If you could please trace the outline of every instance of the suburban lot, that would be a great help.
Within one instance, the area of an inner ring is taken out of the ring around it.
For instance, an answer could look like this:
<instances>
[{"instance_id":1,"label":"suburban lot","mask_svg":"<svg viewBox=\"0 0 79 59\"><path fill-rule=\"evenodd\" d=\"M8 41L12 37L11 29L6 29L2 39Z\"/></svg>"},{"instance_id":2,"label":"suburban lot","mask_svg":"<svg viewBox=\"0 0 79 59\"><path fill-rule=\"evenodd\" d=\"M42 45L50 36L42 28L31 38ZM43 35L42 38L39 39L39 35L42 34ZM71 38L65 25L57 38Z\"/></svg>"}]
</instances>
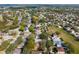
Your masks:
<instances>
[{"instance_id":1,"label":"suburban lot","mask_svg":"<svg viewBox=\"0 0 79 59\"><path fill-rule=\"evenodd\" d=\"M65 31L61 28L59 28L55 26L50 26L48 27L48 31L51 35L53 32L59 32L59 37L61 37L64 41L65 43L66 41L67 45L68 43L71 49L72 53L77 53L75 54L79 53L79 42L75 40L76 38L68 33L68 32Z\"/></svg>"}]
</instances>

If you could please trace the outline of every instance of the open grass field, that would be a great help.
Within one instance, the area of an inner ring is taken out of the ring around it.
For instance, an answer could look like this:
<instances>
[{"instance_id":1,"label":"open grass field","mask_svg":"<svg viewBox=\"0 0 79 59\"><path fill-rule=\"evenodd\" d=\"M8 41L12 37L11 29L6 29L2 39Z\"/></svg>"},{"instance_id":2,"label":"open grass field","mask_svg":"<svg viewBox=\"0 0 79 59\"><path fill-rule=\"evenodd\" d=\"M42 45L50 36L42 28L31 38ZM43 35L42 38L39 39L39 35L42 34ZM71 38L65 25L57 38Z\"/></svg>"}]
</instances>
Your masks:
<instances>
[{"instance_id":1,"label":"open grass field","mask_svg":"<svg viewBox=\"0 0 79 59\"><path fill-rule=\"evenodd\" d=\"M68 32L65 31L61 28L59 28L55 26L49 26L48 29L48 33L52 34L54 32L59 32L60 33L59 36L60 37L67 43L69 44L72 51L72 53L79 54L79 41L74 40L76 39L76 38L68 33Z\"/></svg>"}]
</instances>

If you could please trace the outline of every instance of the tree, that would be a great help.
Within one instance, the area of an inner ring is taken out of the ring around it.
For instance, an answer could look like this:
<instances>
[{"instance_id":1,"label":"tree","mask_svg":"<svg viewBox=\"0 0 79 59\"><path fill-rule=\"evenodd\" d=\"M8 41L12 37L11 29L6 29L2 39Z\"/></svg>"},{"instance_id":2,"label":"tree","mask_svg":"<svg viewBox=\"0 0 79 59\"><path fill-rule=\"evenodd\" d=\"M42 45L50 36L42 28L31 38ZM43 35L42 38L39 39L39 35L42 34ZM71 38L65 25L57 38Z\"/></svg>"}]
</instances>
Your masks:
<instances>
[{"instance_id":1,"label":"tree","mask_svg":"<svg viewBox=\"0 0 79 59\"><path fill-rule=\"evenodd\" d=\"M29 28L29 31L33 33L34 33L35 29L34 31L34 26L32 24Z\"/></svg>"},{"instance_id":2,"label":"tree","mask_svg":"<svg viewBox=\"0 0 79 59\"><path fill-rule=\"evenodd\" d=\"M20 31L24 31L25 27L24 26L20 26L20 30L19 28Z\"/></svg>"},{"instance_id":3,"label":"tree","mask_svg":"<svg viewBox=\"0 0 79 59\"><path fill-rule=\"evenodd\" d=\"M15 42L15 46L16 44L17 46L23 42L23 40L21 36L20 37L19 36Z\"/></svg>"},{"instance_id":4,"label":"tree","mask_svg":"<svg viewBox=\"0 0 79 59\"><path fill-rule=\"evenodd\" d=\"M43 18L44 19L40 19L39 22L41 23L45 23L45 19Z\"/></svg>"},{"instance_id":5,"label":"tree","mask_svg":"<svg viewBox=\"0 0 79 59\"><path fill-rule=\"evenodd\" d=\"M32 18L32 22L35 24L38 23L38 16L33 16Z\"/></svg>"},{"instance_id":6,"label":"tree","mask_svg":"<svg viewBox=\"0 0 79 59\"><path fill-rule=\"evenodd\" d=\"M47 33L45 32L43 32L39 35L40 39L47 39L48 37L47 38Z\"/></svg>"},{"instance_id":7,"label":"tree","mask_svg":"<svg viewBox=\"0 0 79 59\"><path fill-rule=\"evenodd\" d=\"M25 27L26 26L26 22L24 20L21 22L21 26Z\"/></svg>"},{"instance_id":8,"label":"tree","mask_svg":"<svg viewBox=\"0 0 79 59\"><path fill-rule=\"evenodd\" d=\"M38 50L40 51L44 51L46 47L46 41L45 40L41 40L43 41L39 42L39 46Z\"/></svg>"},{"instance_id":9,"label":"tree","mask_svg":"<svg viewBox=\"0 0 79 59\"><path fill-rule=\"evenodd\" d=\"M58 36L60 34L57 30L56 33Z\"/></svg>"},{"instance_id":10,"label":"tree","mask_svg":"<svg viewBox=\"0 0 79 59\"><path fill-rule=\"evenodd\" d=\"M23 31L24 31L26 24L25 19L23 19L20 25L20 29L18 30Z\"/></svg>"},{"instance_id":11,"label":"tree","mask_svg":"<svg viewBox=\"0 0 79 59\"><path fill-rule=\"evenodd\" d=\"M53 42L51 40L47 40L46 45L47 49L48 48L53 45Z\"/></svg>"},{"instance_id":12,"label":"tree","mask_svg":"<svg viewBox=\"0 0 79 59\"><path fill-rule=\"evenodd\" d=\"M18 24L18 18L19 17L15 16L13 24L14 25Z\"/></svg>"}]
</instances>

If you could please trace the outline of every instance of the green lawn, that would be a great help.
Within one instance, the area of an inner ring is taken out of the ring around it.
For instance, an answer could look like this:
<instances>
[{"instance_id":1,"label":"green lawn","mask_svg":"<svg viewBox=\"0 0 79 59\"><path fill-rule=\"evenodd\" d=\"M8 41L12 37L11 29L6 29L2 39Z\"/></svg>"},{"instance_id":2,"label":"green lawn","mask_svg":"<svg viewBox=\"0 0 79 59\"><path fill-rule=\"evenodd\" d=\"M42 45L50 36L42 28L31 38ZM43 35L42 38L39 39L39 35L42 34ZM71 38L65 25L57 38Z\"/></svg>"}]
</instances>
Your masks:
<instances>
[{"instance_id":1,"label":"green lawn","mask_svg":"<svg viewBox=\"0 0 79 59\"><path fill-rule=\"evenodd\" d=\"M3 42L0 46L0 51L3 51L4 50L9 46L10 42L11 41L7 40Z\"/></svg>"},{"instance_id":2,"label":"green lawn","mask_svg":"<svg viewBox=\"0 0 79 59\"><path fill-rule=\"evenodd\" d=\"M18 27L18 22L17 22L13 20L13 24L6 26L8 23L7 21L1 22L0 20L0 31L6 31L6 32L10 29L14 29Z\"/></svg>"},{"instance_id":3,"label":"green lawn","mask_svg":"<svg viewBox=\"0 0 79 59\"><path fill-rule=\"evenodd\" d=\"M12 54L15 49L17 46L14 44L10 44L10 45L6 50L5 52L8 54Z\"/></svg>"},{"instance_id":4,"label":"green lawn","mask_svg":"<svg viewBox=\"0 0 79 59\"><path fill-rule=\"evenodd\" d=\"M53 31L54 32L59 32L60 33L59 36L60 37L67 43L69 44L72 51L72 53L78 54L79 52L79 42L75 40L76 38L75 37L71 35L67 32L62 29L59 28L55 26L50 26L48 27L49 31L48 31L51 35Z\"/></svg>"}]
</instances>

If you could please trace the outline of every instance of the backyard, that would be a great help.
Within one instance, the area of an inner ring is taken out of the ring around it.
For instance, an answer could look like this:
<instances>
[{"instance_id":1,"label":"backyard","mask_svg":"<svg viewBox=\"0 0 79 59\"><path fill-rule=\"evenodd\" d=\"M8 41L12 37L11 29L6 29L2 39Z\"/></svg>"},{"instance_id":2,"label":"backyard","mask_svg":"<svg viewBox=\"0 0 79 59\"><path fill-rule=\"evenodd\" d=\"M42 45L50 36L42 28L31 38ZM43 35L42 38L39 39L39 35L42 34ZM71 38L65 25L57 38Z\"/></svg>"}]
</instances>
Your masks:
<instances>
[{"instance_id":1,"label":"backyard","mask_svg":"<svg viewBox=\"0 0 79 59\"><path fill-rule=\"evenodd\" d=\"M59 28L53 25L54 26L49 26L48 29L48 33L51 34L54 32L58 32L59 33L59 37L61 37L68 45L69 43L69 45L71 49L71 53L79 53L79 42L75 40L76 38L68 33L68 32L65 31L61 28Z\"/></svg>"}]
</instances>

